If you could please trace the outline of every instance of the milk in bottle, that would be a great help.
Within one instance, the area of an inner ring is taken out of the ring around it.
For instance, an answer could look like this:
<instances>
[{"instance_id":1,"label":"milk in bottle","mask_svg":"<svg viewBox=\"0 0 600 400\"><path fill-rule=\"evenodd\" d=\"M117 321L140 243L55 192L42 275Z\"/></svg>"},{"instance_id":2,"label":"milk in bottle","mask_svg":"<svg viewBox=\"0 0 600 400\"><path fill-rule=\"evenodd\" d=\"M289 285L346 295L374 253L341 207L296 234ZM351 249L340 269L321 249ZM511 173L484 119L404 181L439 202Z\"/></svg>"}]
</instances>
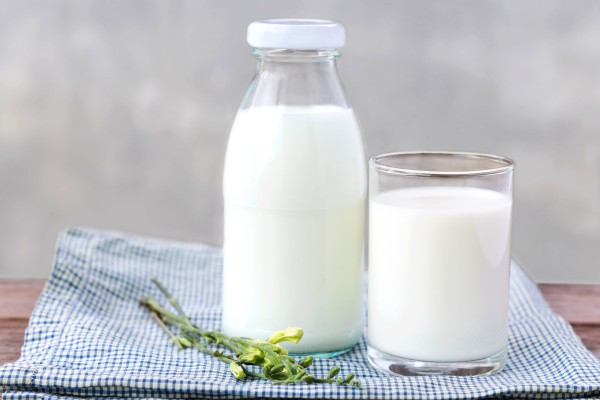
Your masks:
<instances>
[{"instance_id":1,"label":"milk in bottle","mask_svg":"<svg viewBox=\"0 0 600 400\"><path fill-rule=\"evenodd\" d=\"M265 339L275 331L291 326L302 327L305 333L299 344L288 347L291 353L332 354L349 348L357 342L363 330L362 307L363 247L366 182L362 142L354 114L346 99L336 69L337 50L344 42L344 28L336 22L315 20L270 20L252 23L248 30L248 40L257 59L257 72L243 101L232 128L226 155L224 178L225 223L224 227L223 328L225 334Z\"/></svg>"}]
</instances>

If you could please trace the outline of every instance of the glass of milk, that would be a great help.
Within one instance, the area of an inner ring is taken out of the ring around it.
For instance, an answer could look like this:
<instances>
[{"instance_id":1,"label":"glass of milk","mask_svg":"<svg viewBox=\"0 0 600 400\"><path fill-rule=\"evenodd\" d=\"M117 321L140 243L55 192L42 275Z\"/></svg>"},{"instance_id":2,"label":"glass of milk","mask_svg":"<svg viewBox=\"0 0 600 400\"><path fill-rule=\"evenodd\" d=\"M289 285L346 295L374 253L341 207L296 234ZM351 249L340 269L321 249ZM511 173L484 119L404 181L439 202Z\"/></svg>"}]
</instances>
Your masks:
<instances>
[{"instance_id":1,"label":"glass of milk","mask_svg":"<svg viewBox=\"0 0 600 400\"><path fill-rule=\"evenodd\" d=\"M372 364L390 373L401 375L474 375L489 374L499 371L505 363L507 351L507 318L509 291L513 161L507 158L485 154L446 152L405 152L379 155L370 160L369 194L368 319L368 356Z\"/></svg>"},{"instance_id":2,"label":"glass of milk","mask_svg":"<svg viewBox=\"0 0 600 400\"><path fill-rule=\"evenodd\" d=\"M224 257L222 330L229 335L266 339L274 332L290 326L303 328L304 336L298 344L287 346L292 354L335 355L350 349L363 333L363 270L364 224L367 189L366 165L360 132L352 109L346 98L337 70L338 48L345 43L345 31L341 24L331 21L285 19L253 22L248 28L247 42L252 46L257 68L231 129L224 169Z\"/></svg>"}]
</instances>

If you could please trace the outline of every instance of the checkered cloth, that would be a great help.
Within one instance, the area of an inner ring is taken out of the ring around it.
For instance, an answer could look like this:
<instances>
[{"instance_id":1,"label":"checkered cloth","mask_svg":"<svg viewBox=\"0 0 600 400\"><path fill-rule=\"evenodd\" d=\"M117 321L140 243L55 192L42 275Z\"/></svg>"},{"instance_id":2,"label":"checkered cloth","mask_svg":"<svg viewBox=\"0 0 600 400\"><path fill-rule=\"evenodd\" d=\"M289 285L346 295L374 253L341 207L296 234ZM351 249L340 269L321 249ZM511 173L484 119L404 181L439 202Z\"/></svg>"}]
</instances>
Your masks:
<instances>
[{"instance_id":1,"label":"checkered cloth","mask_svg":"<svg viewBox=\"0 0 600 400\"><path fill-rule=\"evenodd\" d=\"M79 396L114 398L122 397L185 398L279 397L352 399L356 398L465 399L490 397L573 398L600 396L600 362L581 343L567 323L551 311L536 287L517 264L513 264L511 284L509 360L504 372L488 377L393 377L372 368L367 361L364 339L350 352L334 359L319 359L309 368L316 374L325 374L335 363L341 366L343 376L353 371L362 383L362 388L323 384L274 385L261 380L247 379L240 381L234 379L225 364L194 350L178 350L136 301L150 293L156 299L163 298L148 278L156 276L172 291L197 324L212 330L220 326L221 249L204 245L168 242L120 234L80 229L70 229L60 234L53 272L35 308L27 330L21 360L0 367L0 384L6 398L58 399Z\"/></svg>"}]
</instances>

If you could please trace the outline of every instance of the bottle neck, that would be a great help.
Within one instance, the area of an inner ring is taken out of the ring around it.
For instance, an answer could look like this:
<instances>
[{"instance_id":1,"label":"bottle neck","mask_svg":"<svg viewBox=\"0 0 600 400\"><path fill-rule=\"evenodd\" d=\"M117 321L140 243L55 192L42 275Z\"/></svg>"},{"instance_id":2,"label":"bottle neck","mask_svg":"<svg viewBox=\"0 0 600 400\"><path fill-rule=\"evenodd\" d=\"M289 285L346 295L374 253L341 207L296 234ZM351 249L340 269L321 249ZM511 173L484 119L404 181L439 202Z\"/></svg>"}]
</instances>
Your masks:
<instances>
[{"instance_id":1,"label":"bottle neck","mask_svg":"<svg viewBox=\"0 0 600 400\"><path fill-rule=\"evenodd\" d=\"M336 61L340 54L336 49L326 50L307 50L267 49L253 48L253 54L257 59L257 69L256 74L242 104L242 108L269 106L313 106L328 105L340 107L349 107L338 75Z\"/></svg>"},{"instance_id":2,"label":"bottle neck","mask_svg":"<svg viewBox=\"0 0 600 400\"><path fill-rule=\"evenodd\" d=\"M309 80L314 79L331 79L338 80L337 71L337 65L336 61L339 56L339 52L335 49L327 50L300 50L278 49L263 49L253 48L253 54L257 59L257 74L267 73L273 76L283 77L297 81L305 79Z\"/></svg>"},{"instance_id":3,"label":"bottle neck","mask_svg":"<svg viewBox=\"0 0 600 400\"><path fill-rule=\"evenodd\" d=\"M302 50L253 48L252 54L261 62L299 62L303 63L328 62L337 60L340 54L337 49L317 50Z\"/></svg>"}]
</instances>

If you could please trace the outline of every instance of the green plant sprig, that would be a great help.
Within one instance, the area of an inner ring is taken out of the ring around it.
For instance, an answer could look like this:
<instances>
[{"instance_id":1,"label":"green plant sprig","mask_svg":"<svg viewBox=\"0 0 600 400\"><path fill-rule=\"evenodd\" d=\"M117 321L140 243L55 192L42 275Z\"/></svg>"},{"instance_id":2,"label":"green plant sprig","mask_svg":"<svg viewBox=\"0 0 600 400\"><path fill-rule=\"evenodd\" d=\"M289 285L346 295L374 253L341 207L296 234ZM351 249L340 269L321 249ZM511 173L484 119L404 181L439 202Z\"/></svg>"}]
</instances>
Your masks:
<instances>
[{"instance_id":1,"label":"green plant sprig","mask_svg":"<svg viewBox=\"0 0 600 400\"><path fill-rule=\"evenodd\" d=\"M290 327L276 332L267 340L254 339L238 337L230 337L217 330L213 331L205 330L192 323L178 302L164 286L157 279L151 278L153 283L167 299L176 313L169 311L151 297L139 300L140 304L148 309L152 318L168 336L179 349L195 348L205 354L215 357L221 361L227 363L231 372L235 378L240 379L247 377L265 379L275 384L287 384L303 382L308 383L335 383L339 385L349 385L360 388L360 383L352 372L345 377L338 377L340 370L338 366L332 367L327 376L319 378L309 373L307 369L313 362L313 356L306 356L298 362L279 344L285 342L298 343L304 334L301 328ZM174 327L178 329L181 336L175 334L169 327Z\"/></svg>"}]
</instances>

